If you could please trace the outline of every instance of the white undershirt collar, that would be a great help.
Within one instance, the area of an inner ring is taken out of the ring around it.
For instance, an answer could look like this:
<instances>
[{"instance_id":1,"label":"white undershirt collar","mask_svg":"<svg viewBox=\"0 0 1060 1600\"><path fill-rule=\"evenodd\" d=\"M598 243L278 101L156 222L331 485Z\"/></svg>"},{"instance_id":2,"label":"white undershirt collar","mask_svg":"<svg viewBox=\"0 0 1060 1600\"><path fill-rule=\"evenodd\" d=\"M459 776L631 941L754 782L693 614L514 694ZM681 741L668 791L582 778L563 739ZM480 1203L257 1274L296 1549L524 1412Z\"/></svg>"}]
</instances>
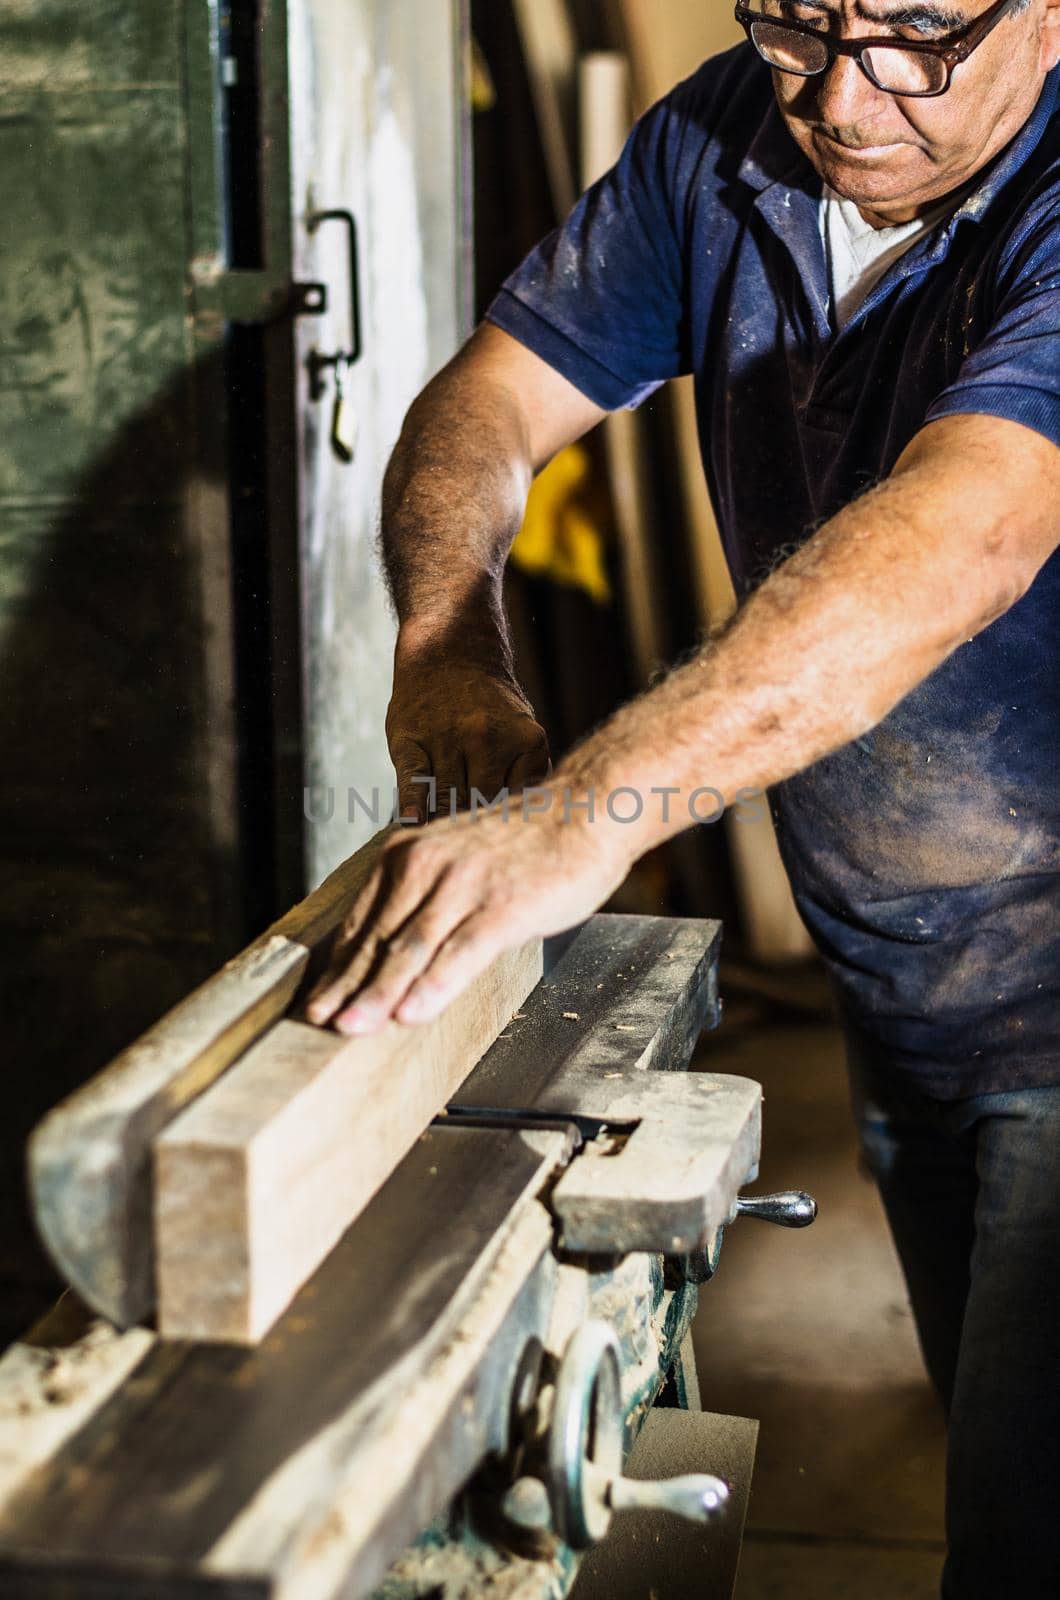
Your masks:
<instances>
[{"instance_id":1,"label":"white undershirt collar","mask_svg":"<svg viewBox=\"0 0 1060 1600\"><path fill-rule=\"evenodd\" d=\"M892 265L911 248L914 243L954 210L959 202L951 197L928 213L907 223L876 229L863 218L855 202L842 198L825 185L820 208L820 225L828 266L833 317L840 331L846 326L875 285Z\"/></svg>"}]
</instances>

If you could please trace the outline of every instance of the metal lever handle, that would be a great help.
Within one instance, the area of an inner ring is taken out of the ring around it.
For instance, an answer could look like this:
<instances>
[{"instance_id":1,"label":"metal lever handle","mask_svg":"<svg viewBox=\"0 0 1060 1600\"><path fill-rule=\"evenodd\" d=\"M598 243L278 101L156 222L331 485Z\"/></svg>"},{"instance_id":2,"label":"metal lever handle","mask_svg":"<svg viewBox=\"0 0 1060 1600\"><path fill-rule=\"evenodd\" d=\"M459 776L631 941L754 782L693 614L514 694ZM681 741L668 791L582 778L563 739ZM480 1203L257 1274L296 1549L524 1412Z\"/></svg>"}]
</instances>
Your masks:
<instances>
[{"instance_id":1,"label":"metal lever handle","mask_svg":"<svg viewBox=\"0 0 1060 1600\"><path fill-rule=\"evenodd\" d=\"M804 1191L791 1190L767 1195L739 1196L736 1203L735 1217L747 1216L788 1228L805 1228L815 1221L818 1211L817 1204L813 1197Z\"/></svg>"},{"instance_id":2,"label":"metal lever handle","mask_svg":"<svg viewBox=\"0 0 1060 1600\"><path fill-rule=\"evenodd\" d=\"M774 1194L738 1196L730 1213L727 1226L739 1217L747 1216L788 1228L804 1228L813 1223L818 1215L817 1202L807 1192L791 1190ZM725 1226L719 1228L707 1247L676 1260L673 1265L681 1281L701 1285L711 1280L718 1268L725 1231Z\"/></svg>"},{"instance_id":3,"label":"metal lever handle","mask_svg":"<svg viewBox=\"0 0 1060 1600\"><path fill-rule=\"evenodd\" d=\"M602 1517L634 1511L661 1511L696 1523L709 1523L726 1509L730 1496L729 1486L722 1480L709 1475L690 1475L662 1481L635 1480L612 1476L588 1462L582 1469L580 1491L593 1497ZM548 1530L555 1521L546 1485L537 1479L524 1476L505 1493L503 1511L510 1521L528 1531Z\"/></svg>"},{"instance_id":4,"label":"metal lever handle","mask_svg":"<svg viewBox=\"0 0 1060 1600\"><path fill-rule=\"evenodd\" d=\"M649 1510L662 1511L694 1522L707 1523L724 1511L730 1498L729 1486L720 1479L709 1475L694 1474L661 1481L633 1480L623 1477L613 1478L606 1487L606 1496L613 1513Z\"/></svg>"},{"instance_id":5,"label":"metal lever handle","mask_svg":"<svg viewBox=\"0 0 1060 1600\"><path fill-rule=\"evenodd\" d=\"M338 368L341 362L345 371L359 360L363 353L363 345L360 291L359 244L356 220L348 209L341 208L312 212L306 219L307 230L312 234L327 222L340 222L346 230L348 243L350 326L349 345L346 350L325 354L313 349L307 360L310 377L310 397L318 401L324 393L323 373L330 368Z\"/></svg>"}]
</instances>

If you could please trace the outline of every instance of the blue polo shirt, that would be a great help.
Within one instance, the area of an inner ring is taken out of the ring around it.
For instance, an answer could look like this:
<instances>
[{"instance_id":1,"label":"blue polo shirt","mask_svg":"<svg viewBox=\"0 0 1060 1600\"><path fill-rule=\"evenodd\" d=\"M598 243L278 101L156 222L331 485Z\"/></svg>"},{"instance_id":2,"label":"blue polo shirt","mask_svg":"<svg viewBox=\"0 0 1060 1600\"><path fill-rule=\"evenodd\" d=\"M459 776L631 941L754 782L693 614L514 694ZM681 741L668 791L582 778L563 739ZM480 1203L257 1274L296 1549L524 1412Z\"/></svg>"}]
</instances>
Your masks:
<instances>
[{"instance_id":1,"label":"blue polo shirt","mask_svg":"<svg viewBox=\"0 0 1060 1600\"><path fill-rule=\"evenodd\" d=\"M1019 422L1060 443L1060 68L1049 76L1033 116L946 223L922 238L881 279L841 334L833 324L819 217L821 182L788 134L775 104L769 72L747 44L708 62L639 122L617 167L584 197L565 226L537 248L501 291L488 316L606 409L636 405L672 376L694 374L703 461L733 579L743 597L823 522L888 473L924 423L950 414L983 413ZM1053 557L1022 601L943 664L870 733L775 789L772 796L781 847L800 909L835 977L847 1022L931 1094L942 1098L1060 1080L1060 683L1055 661L1060 615L1060 556Z\"/></svg>"}]
</instances>

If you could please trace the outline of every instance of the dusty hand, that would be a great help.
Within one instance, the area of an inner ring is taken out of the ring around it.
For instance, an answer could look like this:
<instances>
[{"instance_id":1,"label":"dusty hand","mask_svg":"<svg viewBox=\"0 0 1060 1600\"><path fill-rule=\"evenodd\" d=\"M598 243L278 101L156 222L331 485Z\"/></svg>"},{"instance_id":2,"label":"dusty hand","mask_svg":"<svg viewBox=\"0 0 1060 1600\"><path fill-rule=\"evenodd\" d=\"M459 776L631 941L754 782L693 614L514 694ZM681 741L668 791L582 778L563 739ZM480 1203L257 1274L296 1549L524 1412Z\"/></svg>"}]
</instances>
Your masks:
<instances>
[{"instance_id":1,"label":"dusty hand","mask_svg":"<svg viewBox=\"0 0 1060 1600\"><path fill-rule=\"evenodd\" d=\"M344 1034L372 1033L391 1019L416 1024L434 1019L500 953L529 939L569 928L596 910L624 878L632 860L621 828L564 820L562 813L528 813L514 803L507 821L501 812L441 820L424 831L391 836L381 861L353 907L336 944L330 970L311 994L306 1013L311 1023L332 1024Z\"/></svg>"},{"instance_id":2,"label":"dusty hand","mask_svg":"<svg viewBox=\"0 0 1060 1600\"><path fill-rule=\"evenodd\" d=\"M431 788L426 780L434 779L437 811L447 816L452 792L456 808L467 808L473 788L490 801L506 787L514 792L544 781L550 766L547 739L528 702L509 673L476 664L454 663L449 655L424 653L397 660L393 692L386 720L387 737L398 780L400 815L426 822Z\"/></svg>"}]
</instances>

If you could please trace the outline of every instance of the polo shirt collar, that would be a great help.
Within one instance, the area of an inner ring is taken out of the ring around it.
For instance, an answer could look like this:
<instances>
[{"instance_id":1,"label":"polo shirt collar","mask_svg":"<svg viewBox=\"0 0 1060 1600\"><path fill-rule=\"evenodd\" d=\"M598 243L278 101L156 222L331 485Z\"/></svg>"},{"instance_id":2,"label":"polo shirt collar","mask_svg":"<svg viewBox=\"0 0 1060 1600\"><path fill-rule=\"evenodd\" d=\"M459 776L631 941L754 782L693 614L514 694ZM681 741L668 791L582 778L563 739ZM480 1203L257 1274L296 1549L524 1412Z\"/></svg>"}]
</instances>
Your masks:
<instances>
[{"instance_id":1,"label":"polo shirt collar","mask_svg":"<svg viewBox=\"0 0 1060 1600\"><path fill-rule=\"evenodd\" d=\"M738 175L743 183L761 193L779 183L794 186L815 187L819 196L822 184L811 164L793 140L781 115L775 99L772 94L765 115L739 168Z\"/></svg>"},{"instance_id":2,"label":"polo shirt collar","mask_svg":"<svg viewBox=\"0 0 1060 1600\"><path fill-rule=\"evenodd\" d=\"M818 220L823 185L820 177L789 134L772 94L766 114L738 170L739 178L756 193L754 207L791 258L808 301L819 342L830 338L828 277Z\"/></svg>"}]
</instances>

